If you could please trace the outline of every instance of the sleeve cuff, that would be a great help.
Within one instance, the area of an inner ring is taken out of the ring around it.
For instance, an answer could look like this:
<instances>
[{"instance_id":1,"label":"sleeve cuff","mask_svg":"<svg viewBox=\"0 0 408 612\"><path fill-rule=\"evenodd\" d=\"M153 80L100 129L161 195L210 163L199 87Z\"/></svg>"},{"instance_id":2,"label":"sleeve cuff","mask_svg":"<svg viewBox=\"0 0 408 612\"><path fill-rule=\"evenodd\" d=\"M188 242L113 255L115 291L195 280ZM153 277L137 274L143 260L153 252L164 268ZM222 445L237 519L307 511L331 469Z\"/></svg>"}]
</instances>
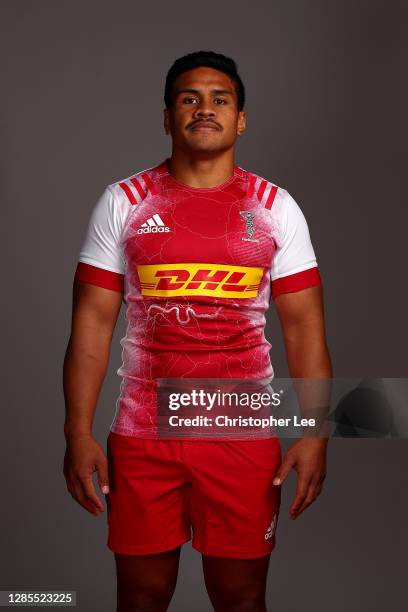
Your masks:
<instances>
[{"instance_id":1,"label":"sleeve cuff","mask_svg":"<svg viewBox=\"0 0 408 612\"><path fill-rule=\"evenodd\" d=\"M318 267L315 266L309 269L277 279L272 281L272 298L274 299L279 295L284 293L295 292L308 288L322 284L321 278Z\"/></svg>"},{"instance_id":2,"label":"sleeve cuff","mask_svg":"<svg viewBox=\"0 0 408 612\"><path fill-rule=\"evenodd\" d=\"M78 262L74 278L74 280L79 280L108 289L123 293L124 291L124 275L119 273L114 272L99 268L82 262Z\"/></svg>"}]
</instances>

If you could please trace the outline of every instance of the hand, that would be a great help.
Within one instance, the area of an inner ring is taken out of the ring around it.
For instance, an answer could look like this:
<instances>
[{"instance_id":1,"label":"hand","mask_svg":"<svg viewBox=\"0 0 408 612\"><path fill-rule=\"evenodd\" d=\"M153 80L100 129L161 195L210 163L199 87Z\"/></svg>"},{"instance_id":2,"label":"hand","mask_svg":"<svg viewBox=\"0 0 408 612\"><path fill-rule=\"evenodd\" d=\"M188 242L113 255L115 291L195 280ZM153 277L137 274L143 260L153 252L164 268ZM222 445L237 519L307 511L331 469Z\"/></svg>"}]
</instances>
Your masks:
<instances>
[{"instance_id":1,"label":"hand","mask_svg":"<svg viewBox=\"0 0 408 612\"><path fill-rule=\"evenodd\" d=\"M327 438L303 438L295 443L287 452L273 482L274 485L281 485L293 467L298 473L296 496L293 503L289 511L292 519L296 519L320 494L326 474L326 456Z\"/></svg>"},{"instance_id":2,"label":"hand","mask_svg":"<svg viewBox=\"0 0 408 612\"><path fill-rule=\"evenodd\" d=\"M105 510L101 500L96 492L92 476L93 472L97 472L99 485L101 489L102 493L106 495L109 491L108 464L106 456L100 444L93 438L91 434L81 434L72 436L67 439L67 446L64 459L64 467L63 471L66 481L68 490L74 499L90 513L96 516Z\"/></svg>"}]
</instances>

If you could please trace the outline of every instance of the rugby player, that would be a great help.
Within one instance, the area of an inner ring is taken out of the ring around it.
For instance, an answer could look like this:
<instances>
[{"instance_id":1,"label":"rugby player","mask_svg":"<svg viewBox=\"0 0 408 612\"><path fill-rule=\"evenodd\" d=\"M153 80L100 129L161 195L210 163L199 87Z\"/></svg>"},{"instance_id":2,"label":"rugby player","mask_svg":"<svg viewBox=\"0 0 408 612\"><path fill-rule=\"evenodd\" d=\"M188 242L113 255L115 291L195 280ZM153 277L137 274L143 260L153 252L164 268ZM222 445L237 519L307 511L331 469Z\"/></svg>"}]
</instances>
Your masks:
<instances>
[{"instance_id":1,"label":"rugby player","mask_svg":"<svg viewBox=\"0 0 408 612\"><path fill-rule=\"evenodd\" d=\"M283 187L235 164L235 145L246 128L245 89L233 59L211 51L198 51L175 60L167 75L165 87L164 131L171 137L171 155L151 166L107 185L94 205L74 277L72 327L64 364L65 424L66 447L64 471L68 489L76 501L95 517L105 509L91 478L94 471L107 503L108 546L115 556L117 573L117 611L167 610L176 585L181 545L189 540L202 557L205 585L215 611L243 610L264 611L267 570L275 543L282 484L292 468L297 472L297 491L289 512L295 520L319 495L326 472L326 438L299 438L283 457L277 435L249 436L246 431L220 432L209 438L191 432L183 437L164 427L158 416L158 388L160 380L215 379L274 379L269 353L271 345L264 337L265 313L272 300L281 323L290 375L299 378L330 378L332 373L324 326L322 283L306 220L294 197ZM126 306L127 331L122 344L121 386L106 451L93 436L92 427L98 396L107 370L111 341L122 303Z\"/></svg>"}]
</instances>

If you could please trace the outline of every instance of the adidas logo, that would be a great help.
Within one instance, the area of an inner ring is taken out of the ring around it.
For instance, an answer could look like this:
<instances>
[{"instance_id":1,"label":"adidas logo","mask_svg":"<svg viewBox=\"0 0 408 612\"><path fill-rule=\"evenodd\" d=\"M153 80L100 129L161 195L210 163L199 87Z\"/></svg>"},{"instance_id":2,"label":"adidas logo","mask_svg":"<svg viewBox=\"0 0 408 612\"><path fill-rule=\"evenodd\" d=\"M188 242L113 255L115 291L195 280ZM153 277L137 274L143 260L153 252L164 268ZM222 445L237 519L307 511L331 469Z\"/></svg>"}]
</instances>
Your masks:
<instances>
[{"instance_id":1,"label":"adidas logo","mask_svg":"<svg viewBox=\"0 0 408 612\"><path fill-rule=\"evenodd\" d=\"M148 218L146 222L143 223L137 231L138 234L151 233L165 232L169 232L170 228L166 226L158 214L154 214L151 218Z\"/></svg>"},{"instance_id":2,"label":"adidas logo","mask_svg":"<svg viewBox=\"0 0 408 612\"><path fill-rule=\"evenodd\" d=\"M277 514L275 514L273 519L268 527L264 537L265 539L266 540L271 539L274 535L276 527L277 521Z\"/></svg>"}]
</instances>

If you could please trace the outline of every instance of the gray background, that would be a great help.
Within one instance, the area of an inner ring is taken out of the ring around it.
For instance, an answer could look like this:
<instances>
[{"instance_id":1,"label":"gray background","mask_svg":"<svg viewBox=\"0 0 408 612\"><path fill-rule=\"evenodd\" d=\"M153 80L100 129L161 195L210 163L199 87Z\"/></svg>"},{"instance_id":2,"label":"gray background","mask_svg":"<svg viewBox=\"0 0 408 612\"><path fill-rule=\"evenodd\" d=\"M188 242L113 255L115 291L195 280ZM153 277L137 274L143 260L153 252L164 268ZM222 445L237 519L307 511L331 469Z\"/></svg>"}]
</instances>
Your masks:
<instances>
[{"instance_id":1,"label":"gray background","mask_svg":"<svg viewBox=\"0 0 408 612\"><path fill-rule=\"evenodd\" d=\"M115 596L114 559L105 545L106 514L95 519L71 500L62 477L63 440L62 362L70 330L72 278L91 208L106 185L162 161L171 148L162 130L164 76L175 57L204 47L235 57L247 89L248 128L237 149L237 163L287 188L306 214L324 283L327 332L336 376L406 377L406 203L403 170L407 165L406 124L407 2L353 1L165 2L35 1L1 2L2 115L1 126L3 205L3 371L5 376L1 436L1 526L0 589L76 589L79 611L113 611ZM295 485L294 473L285 486L276 549L271 558L267 599L271 610L397 611L406 609L407 524L406 440L331 440L328 473L323 494L295 523L287 516ZM211 610L203 585L199 554L188 545L183 547L178 587L170 610ZM119 388L120 340L125 331L124 309L112 345L111 362L98 407L95 432L100 441L105 441ZM271 356L277 377L287 375L279 324L273 306L269 312L267 335L273 344Z\"/></svg>"}]
</instances>

